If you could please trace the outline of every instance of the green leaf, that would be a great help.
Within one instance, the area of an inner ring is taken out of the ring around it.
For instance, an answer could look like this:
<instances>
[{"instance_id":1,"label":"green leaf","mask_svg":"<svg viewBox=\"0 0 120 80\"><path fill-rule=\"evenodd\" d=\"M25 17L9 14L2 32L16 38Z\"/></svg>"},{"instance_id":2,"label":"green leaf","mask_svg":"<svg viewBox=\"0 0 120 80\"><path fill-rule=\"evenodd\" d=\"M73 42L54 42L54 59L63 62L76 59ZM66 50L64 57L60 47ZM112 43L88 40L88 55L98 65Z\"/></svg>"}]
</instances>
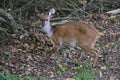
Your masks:
<instances>
[{"instance_id":1,"label":"green leaf","mask_svg":"<svg viewBox=\"0 0 120 80\"><path fill-rule=\"evenodd\" d=\"M3 57L5 61L8 61L9 59L9 55L5 54Z\"/></svg>"},{"instance_id":2,"label":"green leaf","mask_svg":"<svg viewBox=\"0 0 120 80\"><path fill-rule=\"evenodd\" d=\"M41 77L40 80L46 80L46 77Z\"/></svg>"}]
</instances>

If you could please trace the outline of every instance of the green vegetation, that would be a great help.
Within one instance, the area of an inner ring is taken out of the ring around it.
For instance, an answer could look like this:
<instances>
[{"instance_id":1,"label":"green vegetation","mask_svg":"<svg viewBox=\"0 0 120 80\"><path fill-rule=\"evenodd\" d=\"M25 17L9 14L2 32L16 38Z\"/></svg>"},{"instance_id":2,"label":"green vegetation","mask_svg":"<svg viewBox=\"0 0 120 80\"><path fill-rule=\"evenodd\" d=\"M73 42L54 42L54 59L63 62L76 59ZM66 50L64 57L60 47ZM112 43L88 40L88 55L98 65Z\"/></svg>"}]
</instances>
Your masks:
<instances>
[{"instance_id":1,"label":"green vegetation","mask_svg":"<svg viewBox=\"0 0 120 80\"><path fill-rule=\"evenodd\" d=\"M97 70L93 70L93 72L91 72L91 69L90 69L92 65L89 64L91 63L87 63L85 64L80 66L80 65L76 67L74 67L74 69L80 71L75 75L75 79L78 80L97 80L92 76L96 73L94 72L97 72Z\"/></svg>"},{"instance_id":2,"label":"green vegetation","mask_svg":"<svg viewBox=\"0 0 120 80\"><path fill-rule=\"evenodd\" d=\"M0 80L38 80L34 77L24 76L26 77L20 76L20 77L16 75L11 74L10 72L1 66L0 67ZM42 80L44 80L43 78Z\"/></svg>"},{"instance_id":3,"label":"green vegetation","mask_svg":"<svg viewBox=\"0 0 120 80\"><path fill-rule=\"evenodd\" d=\"M46 77L41 77L40 80L46 80Z\"/></svg>"},{"instance_id":4,"label":"green vegetation","mask_svg":"<svg viewBox=\"0 0 120 80\"><path fill-rule=\"evenodd\" d=\"M89 71L87 71L85 67L81 67L81 68L80 72L76 74L75 79L78 80L94 80L94 79L91 75Z\"/></svg>"}]
</instances>

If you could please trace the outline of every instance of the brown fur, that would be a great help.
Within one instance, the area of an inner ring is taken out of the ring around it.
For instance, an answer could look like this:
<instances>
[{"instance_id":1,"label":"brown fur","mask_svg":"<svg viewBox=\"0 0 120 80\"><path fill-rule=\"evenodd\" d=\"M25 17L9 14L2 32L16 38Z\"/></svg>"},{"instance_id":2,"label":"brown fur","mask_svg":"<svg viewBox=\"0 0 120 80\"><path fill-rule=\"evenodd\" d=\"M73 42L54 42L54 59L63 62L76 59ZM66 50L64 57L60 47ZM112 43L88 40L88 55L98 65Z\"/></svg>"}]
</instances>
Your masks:
<instances>
[{"instance_id":1,"label":"brown fur","mask_svg":"<svg viewBox=\"0 0 120 80\"><path fill-rule=\"evenodd\" d=\"M100 36L99 37L99 32L95 29L96 28L92 26L83 22L77 21L78 22L66 23L61 25L57 25L50 36L49 36L51 40L51 43L52 41L54 47L50 52L49 58L53 53L56 53L60 47L60 46L63 42L70 43L68 44L74 43L79 47L83 49L88 52L94 53L95 56L93 62L93 66L95 66L99 55L98 52L98 51L95 47L94 49L94 45ZM46 16L45 14L44 18Z\"/></svg>"}]
</instances>

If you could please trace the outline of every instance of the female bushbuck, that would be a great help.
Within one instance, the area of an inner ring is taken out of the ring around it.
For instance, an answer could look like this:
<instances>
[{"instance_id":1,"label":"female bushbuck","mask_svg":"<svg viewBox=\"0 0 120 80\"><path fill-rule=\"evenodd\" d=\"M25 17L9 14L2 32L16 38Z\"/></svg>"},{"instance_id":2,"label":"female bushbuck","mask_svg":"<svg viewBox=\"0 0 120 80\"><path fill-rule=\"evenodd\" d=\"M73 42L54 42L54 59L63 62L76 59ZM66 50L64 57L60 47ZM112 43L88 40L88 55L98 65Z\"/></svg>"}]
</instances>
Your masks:
<instances>
[{"instance_id":1,"label":"female bushbuck","mask_svg":"<svg viewBox=\"0 0 120 80\"><path fill-rule=\"evenodd\" d=\"M53 27L50 23L50 20L53 14L55 14L55 10L53 7L48 13L44 13L40 15L40 19L42 23L42 26L45 32L49 37L50 38L54 48L50 51L49 56L50 59L50 56L54 53L58 51L63 42L68 43L74 47L75 46L77 46L83 49L88 52L94 53L93 64L94 68L95 67L99 54L98 55L98 51L95 47L94 49L94 45L100 36L99 37L99 33L93 26L89 26L91 25L84 23L86 22L79 22L81 21L66 23L62 24L54 26Z\"/></svg>"}]
</instances>

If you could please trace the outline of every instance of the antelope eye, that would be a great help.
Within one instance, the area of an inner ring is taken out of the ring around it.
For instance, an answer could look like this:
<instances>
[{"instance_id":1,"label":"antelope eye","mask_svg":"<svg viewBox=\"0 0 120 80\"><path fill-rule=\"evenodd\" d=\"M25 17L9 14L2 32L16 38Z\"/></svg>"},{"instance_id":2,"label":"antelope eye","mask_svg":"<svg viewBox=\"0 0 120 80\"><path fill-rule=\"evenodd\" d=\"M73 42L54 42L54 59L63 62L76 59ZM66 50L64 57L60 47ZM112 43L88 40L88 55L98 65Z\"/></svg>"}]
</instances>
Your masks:
<instances>
[{"instance_id":1,"label":"antelope eye","mask_svg":"<svg viewBox=\"0 0 120 80\"><path fill-rule=\"evenodd\" d=\"M48 19L45 19L45 21L48 21Z\"/></svg>"}]
</instances>

